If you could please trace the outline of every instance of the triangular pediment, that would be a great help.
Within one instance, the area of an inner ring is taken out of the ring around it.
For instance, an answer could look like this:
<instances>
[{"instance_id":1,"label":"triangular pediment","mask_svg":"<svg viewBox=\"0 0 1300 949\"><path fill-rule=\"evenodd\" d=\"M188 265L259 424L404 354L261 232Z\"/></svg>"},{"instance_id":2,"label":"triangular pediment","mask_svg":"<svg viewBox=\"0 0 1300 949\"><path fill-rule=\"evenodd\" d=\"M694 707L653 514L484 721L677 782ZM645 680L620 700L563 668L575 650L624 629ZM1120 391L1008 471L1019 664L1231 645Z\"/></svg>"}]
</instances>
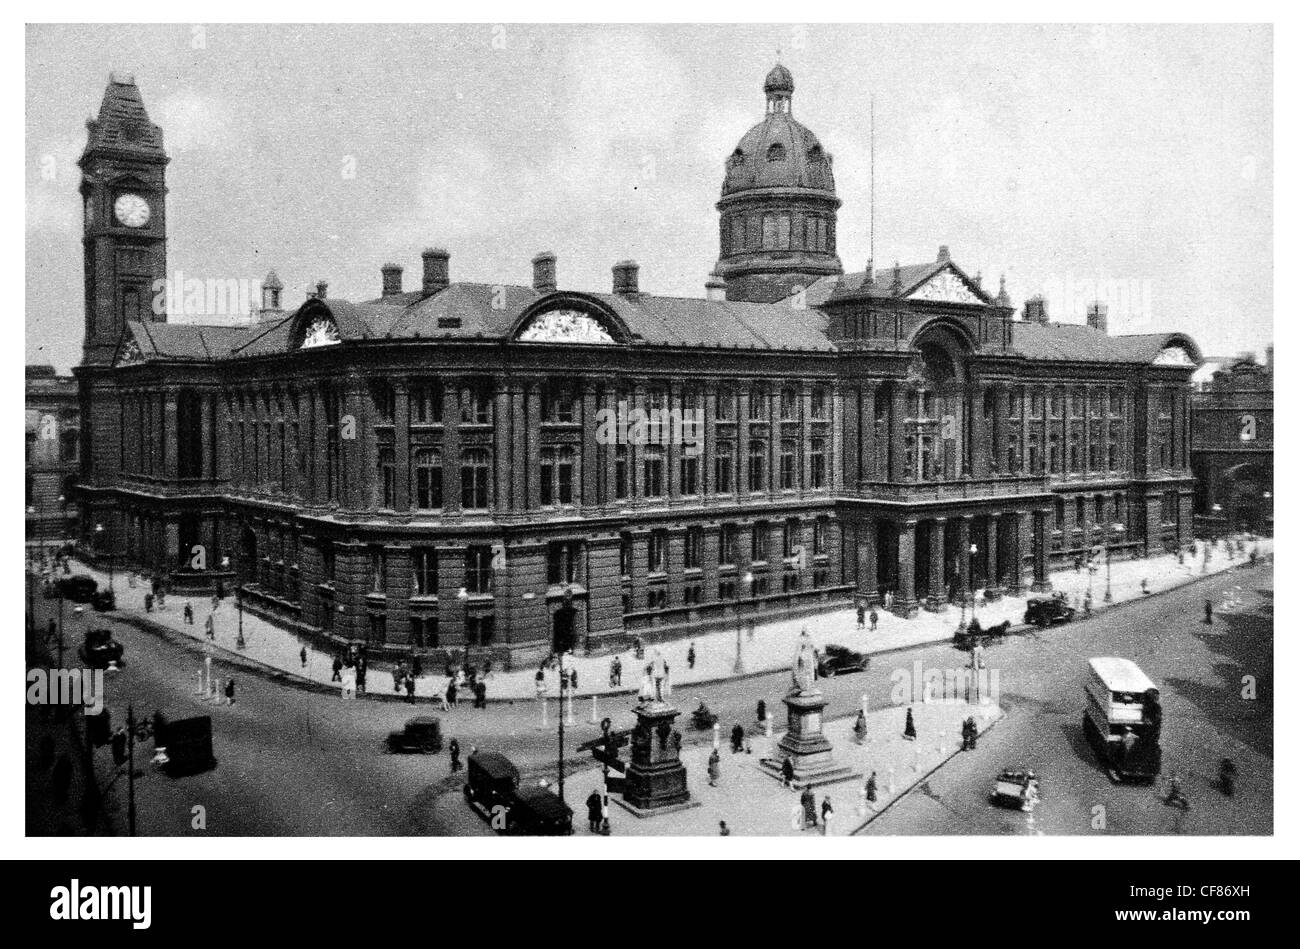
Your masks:
<instances>
[{"instance_id":1,"label":"triangular pediment","mask_svg":"<svg viewBox=\"0 0 1300 949\"><path fill-rule=\"evenodd\" d=\"M954 266L948 265L924 280L907 295L907 299L964 304L987 305L988 301L976 287Z\"/></svg>"}]
</instances>

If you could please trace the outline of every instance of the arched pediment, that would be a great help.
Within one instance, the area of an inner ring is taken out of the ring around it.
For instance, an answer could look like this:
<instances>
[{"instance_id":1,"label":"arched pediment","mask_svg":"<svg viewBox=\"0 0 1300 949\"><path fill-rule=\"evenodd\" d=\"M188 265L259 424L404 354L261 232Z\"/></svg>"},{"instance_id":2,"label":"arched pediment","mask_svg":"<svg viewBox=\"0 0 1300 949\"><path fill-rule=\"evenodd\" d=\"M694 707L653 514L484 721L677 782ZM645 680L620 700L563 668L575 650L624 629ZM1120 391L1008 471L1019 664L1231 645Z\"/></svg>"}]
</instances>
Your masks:
<instances>
[{"instance_id":1,"label":"arched pediment","mask_svg":"<svg viewBox=\"0 0 1300 949\"><path fill-rule=\"evenodd\" d=\"M1164 341L1163 346L1152 361L1152 365L1165 366L1196 366L1200 364L1202 359L1199 349L1191 338L1181 333L1171 333Z\"/></svg>"},{"instance_id":2,"label":"arched pediment","mask_svg":"<svg viewBox=\"0 0 1300 949\"><path fill-rule=\"evenodd\" d=\"M342 338L337 321L327 305L318 300L311 300L304 304L297 315L290 343L290 349L307 349L335 345L341 342Z\"/></svg>"},{"instance_id":3,"label":"arched pediment","mask_svg":"<svg viewBox=\"0 0 1300 949\"><path fill-rule=\"evenodd\" d=\"M509 336L512 341L523 343L542 343L584 345L616 345L627 342L631 335L622 320L607 306L595 298L576 293L550 294L526 309L517 320Z\"/></svg>"}]
</instances>

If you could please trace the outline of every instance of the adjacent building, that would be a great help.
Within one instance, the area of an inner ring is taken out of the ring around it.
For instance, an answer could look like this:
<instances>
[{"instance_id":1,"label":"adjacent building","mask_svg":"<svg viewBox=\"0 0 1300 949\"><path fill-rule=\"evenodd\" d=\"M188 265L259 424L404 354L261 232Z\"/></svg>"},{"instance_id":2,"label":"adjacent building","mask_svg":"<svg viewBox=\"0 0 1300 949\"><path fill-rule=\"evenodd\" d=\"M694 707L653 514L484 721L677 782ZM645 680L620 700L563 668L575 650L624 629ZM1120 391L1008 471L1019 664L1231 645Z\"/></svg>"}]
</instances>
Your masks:
<instances>
[{"instance_id":1,"label":"adjacent building","mask_svg":"<svg viewBox=\"0 0 1300 949\"><path fill-rule=\"evenodd\" d=\"M1200 354L1183 334L1109 335L1104 307L1094 307L1086 326L1051 323L1043 300L1028 300L1019 319L1004 284L993 294L942 247L930 262L843 272L835 242L838 206L829 153L792 115L794 79L778 66L765 82L766 113L726 160L720 210L720 256L702 298L656 296L634 261L614 263L608 289L564 287L561 261L546 251L531 259L531 279L514 284L462 283L446 249L425 250L410 286L396 262L379 267L376 298L355 302L331 297L324 282L300 308L282 311L279 279L267 276L259 318L246 326L172 325L143 292L165 273L164 147L132 80L111 81L82 159L87 275L86 350L78 375L84 419L82 542L90 552L164 572L186 589L239 584L248 606L310 633L387 649L464 650L505 663L533 662L555 649L622 646L632 634L654 639L893 593L894 609L907 614L969 593L1048 588L1048 563L1102 548L1120 557L1173 548L1190 536L1192 507L1188 381Z\"/></svg>"},{"instance_id":2,"label":"adjacent building","mask_svg":"<svg viewBox=\"0 0 1300 949\"><path fill-rule=\"evenodd\" d=\"M27 365L25 375L25 483L26 538L29 543L51 545L73 538L76 513L72 492L79 469L80 417L77 383L71 375L58 375L51 365Z\"/></svg>"},{"instance_id":3,"label":"adjacent building","mask_svg":"<svg viewBox=\"0 0 1300 949\"><path fill-rule=\"evenodd\" d=\"M1273 514L1273 350L1269 346L1265 363L1261 365L1252 354L1223 362L1192 397L1192 469L1196 482L1194 510L1198 520L1203 520L1206 531L1243 530L1271 533Z\"/></svg>"}]
</instances>

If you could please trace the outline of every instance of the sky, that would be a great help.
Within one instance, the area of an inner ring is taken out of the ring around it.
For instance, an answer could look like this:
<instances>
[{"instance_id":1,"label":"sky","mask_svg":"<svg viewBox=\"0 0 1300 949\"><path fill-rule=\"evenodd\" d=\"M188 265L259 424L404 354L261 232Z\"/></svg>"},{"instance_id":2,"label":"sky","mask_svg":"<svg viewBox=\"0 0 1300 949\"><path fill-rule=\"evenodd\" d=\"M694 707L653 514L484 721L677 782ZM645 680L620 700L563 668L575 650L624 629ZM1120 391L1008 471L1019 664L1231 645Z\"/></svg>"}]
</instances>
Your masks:
<instances>
[{"instance_id":1,"label":"sky","mask_svg":"<svg viewBox=\"0 0 1300 949\"><path fill-rule=\"evenodd\" d=\"M28 25L26 39L26 359L66 370L78 362L84 324L77 159L111 71L132 72L168 150L168 275L256 284L273 267L285 284L285 305L296 306L316 280L328 280L330 295L359 301L379 296L382 263L402 264L406 289L418 288L423 247L447 248L453 280L529 284L537 251L557 253L560 288L608 291L615 261L637 259L642 291L699 298L718 254L717 202L727 154L764 112L763 77L778 58L795 76L793 113L832 153L839 197L838 250L846 270L861 270L870 256L871 101L875 115L875 258L877 267L933 261L941 243L964 270L993 290L1003 274L1014 304L1042 292L1052 319L1080 323L1092 298L1109 303L1111 333L1187 331L1207 355L1259 351L1273 339L1273 38L1269 26L795 25L152 26Z\"/></svg>"}]
</instances>

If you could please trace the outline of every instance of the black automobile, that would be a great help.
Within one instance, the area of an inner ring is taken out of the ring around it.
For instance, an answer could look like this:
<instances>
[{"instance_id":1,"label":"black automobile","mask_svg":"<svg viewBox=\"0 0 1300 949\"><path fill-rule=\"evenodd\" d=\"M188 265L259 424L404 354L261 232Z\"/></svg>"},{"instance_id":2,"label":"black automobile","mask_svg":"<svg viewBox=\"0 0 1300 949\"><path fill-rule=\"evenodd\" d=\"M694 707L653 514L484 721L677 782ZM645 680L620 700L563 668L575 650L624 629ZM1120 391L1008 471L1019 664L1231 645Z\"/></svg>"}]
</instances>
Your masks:
<instances>
[{"instance_id":1,"label":"black automobile","mask_svg":"<svg viewBox=\"0 0 1300 949\"><path fill-rule=\"evenodd\" d=\"M93 609L98 612L110 612L115 610L115 595L113 591L105 588L94 593L91 598L91 604Z\"/></svg>"},{"instance_id":2,"label":"black automobile","mask_svg":"<svg viewBox=\"0 0 1300 949\"><path fill-rule=\"evenodd\" d=\"M443 744L440 719L430 716L421 716L409 719L404 725L402 731L389 733L386 745L391 753L436 753L442 750Z\"/></svg>"},{"instance_id":3,"label":"black automobile","mask_svg":"<svg viewBox=\"0 0 1300 949\"><path fill-rule=\"evenodd\" d=\"M111 664L121 665L124 648L122 644L113 639L111 631L105 627L87 631L80 653L82 659L90 668L106 668Z\"/></svg>"},{"instance_id":4,"label":"black automobile","mask_svg":"<svg viewBox=\"0 0 1300 949\"><path fill-rule=\"evenodd\" d=\"M467 759L467 780L464 790L466 801L490 819L493 815L494 808L500 806L508 809L513 799L514 792L519 783L519 772L512 762L503 755L493 752L475 752Z\"/></svg>"},{"instance_id":5,"label":"black automobile","mask_svg":"<svg viewBox=\"0 0 1300 949\"><path fill-rule=\"evenodd\" d=\"M56 594L75 603L90 603L97 590L97 584L93 577L85 574L78 574L67 577L62 577L55 581Z\"/></svg>"},{"instance_id":6,"label":"black automobile","mask_svg":"<svg viewBox=\"0 0 1300 949\"><path fill-rule=\"evenodd\" d=\"M1075 616L1075 609L1068 604L1063 596L1053 596L1051 597L1035 598L1028 601L1025 617L1025 623L1043 628L1072 621Z\"/></svg>"},{"instance_id":7,"label":"black automobile","mask_svg":"<svg viewBox=\"0 0 1300 949\"><path fill-rule=\"evenodd\" d=\"M506 816L507 824L505 833L520 836L567 836L573 834L572 817L574 812L551 790L538 786L524 786L516 788Z\"/></svg>"},{"instance_id":8,"label":"black automobile","mask_svg":"<svg viewBox=\"0 0 1300 949\"><path fill-rule=\"evenodd\" d=\"M844 674L865 671L869 664L869 656L840 645L830 644L819 654L817 666L817 675L821 678L828 678Z\"/></svg>"}]
</instances>

